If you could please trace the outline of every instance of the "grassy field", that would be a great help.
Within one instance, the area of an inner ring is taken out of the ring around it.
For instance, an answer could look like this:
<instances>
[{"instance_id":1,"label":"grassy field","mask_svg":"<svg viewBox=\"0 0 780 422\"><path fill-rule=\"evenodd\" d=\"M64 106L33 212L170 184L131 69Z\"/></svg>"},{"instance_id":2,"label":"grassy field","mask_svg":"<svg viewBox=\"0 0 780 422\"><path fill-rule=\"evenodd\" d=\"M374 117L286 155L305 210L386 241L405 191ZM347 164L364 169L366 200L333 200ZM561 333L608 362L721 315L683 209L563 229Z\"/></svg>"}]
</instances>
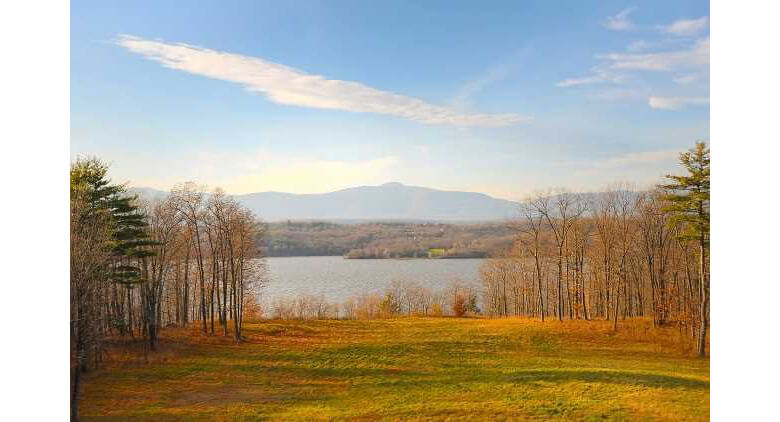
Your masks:
<instances>
[{"instance_id":1,"label":"grassy field","mask_svg":"<svg viewBox=\"0 0 780 422\"><path fill-rule=\"evenodd\" d=\"M674 329L663 332L651 329L647 320L625 323L618 334L611 334L609 322L542 322L522 319L400 318L368 321L267 321L246 324L247 342L237 345L228 339L204 336L195 329L165 329L160 349L144 363L143 352L114 348L103 369L86 375L81 407L83 416L148 419L288 420L305 419L440 419L709 420L709 359L696 359Z\"/></svg>"}]
</instances>

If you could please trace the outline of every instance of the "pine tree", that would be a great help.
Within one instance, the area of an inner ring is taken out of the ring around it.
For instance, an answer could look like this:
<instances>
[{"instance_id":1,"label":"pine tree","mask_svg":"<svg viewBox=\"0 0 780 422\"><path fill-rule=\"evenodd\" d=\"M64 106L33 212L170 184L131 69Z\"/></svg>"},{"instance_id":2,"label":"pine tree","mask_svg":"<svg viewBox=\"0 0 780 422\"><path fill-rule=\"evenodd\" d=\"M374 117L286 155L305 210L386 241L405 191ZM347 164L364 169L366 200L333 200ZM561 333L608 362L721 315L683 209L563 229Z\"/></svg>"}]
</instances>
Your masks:
<instances>
[{"instance_id":1,"label":"pine tree","mask_svg":"<svg viewBox=\"0 0 780 422\"><path fill-rule=\"evenodd\" d=\"M136 195L129 195L124 184L113 184L107 176L109 165L96 158L79 158L71 165L70 174L71 197L78 191L84 192L88 199L90 209L95 213L108 213L112 222L113 230L110 248L113 256L111 265L106 270L111 280L127 288L131 288L145 281L140 264L141 260L152 253L145 247L155 244L148 238L146 218L138 208ZM113 320L122 320L121 316L115 315Z\"/></svg>"},{"instance_id":2,"label":"pine tree","mask_svg":"<svg viewBox=\"0 0 780 422\"><path fill-rule=\"evenodd\" d=\"M114 184L107 177L108 165L96 158L79 158L71 167L70 179L72 193L79 187L87 190L92 209L108 211L111 215L114 222L113 244L112 249L120 264L113 273L115 281L125 284L132 284L142 281L139 267L133 263L134 259L148 256L148 252L142 247L153 244L148 239L146 218L140 211L136 204L137 196L127 194L126 186Z\"/></svg>"},{"instance_id":3,"label":"pine tree","mask_svg":"<svg viewBox=\"0 0 780 422\"><path fill-rule=\"evenodd\" d=\"M700 303L700 314L701 324L697 347L699 356L705 356L705 348L709 317L709 293L708 256L710 241L710 151L704 142L697 142L694 148L680 155L680 161L688 174L683 176L667 175L674 182L662 187L670 192L663 197L669 204L663 208L671 213L670 223L681 228L678 238L698 243L699 249Z\"/></svg>"}]
</instances>

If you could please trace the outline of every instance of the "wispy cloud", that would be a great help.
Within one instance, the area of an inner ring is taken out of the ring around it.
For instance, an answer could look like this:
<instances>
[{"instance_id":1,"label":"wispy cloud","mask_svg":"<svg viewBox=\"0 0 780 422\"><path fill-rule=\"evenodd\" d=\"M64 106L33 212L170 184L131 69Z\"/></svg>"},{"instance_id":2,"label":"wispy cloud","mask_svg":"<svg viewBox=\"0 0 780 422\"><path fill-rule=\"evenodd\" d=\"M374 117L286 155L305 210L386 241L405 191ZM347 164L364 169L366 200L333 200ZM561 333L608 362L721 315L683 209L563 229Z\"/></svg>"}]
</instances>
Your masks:
<instances>
[{"instance_id":1,"label":"wispy cloud","mask_svg":"<svg viewBox=\"0 0 780 422\"><path fill-rule=\"evenodd\" d=\"M638 40L632 42L627 46L627 50L633 52L644 50L650 47L651 45L652 44L644 40Z\"/></svg>"},{"instance_id":2,"label":"wispy cloud","mask_svg":"<svg viewBox=\"0 0 780 422\"><path fill-rule=\"evenodd\" d=\"M607 17L605 21L603 22L603 26L608 29L618 31L624 31L632 29L635 27L634 23L630 21L629 16L637 7L630 7L618 12L615 16Z\"/></svg>"},{"instance_id":3,"label":"wispy cloud","mask_svg":"<svg viewBox=\"0 0 780 422\"><path fill-rule=\"evenodd\" d=\"M669 25L658 27L664 32L680 36L689 36L698 34L707 27L708 21L708 17L704 16L696 19L686 19L678 20Z\"/></svg>"},{"instance_id":4,"label":"wispy cloud","mask_svg":"<svg viewBox=\"0 0 780 422\"><path fill-rule=\"evenodd\" d=\"M526 44L505 57L500 61L490 66L478 76L461 87L455 94L452 101L452 105L456 107L466 107L470 106L473 98L495 83L500 82L512 76L512 74L518 72L523 63L530 54L532 50L531 44Z\"/></svg>"},{"instance_id":5,"label":"wispy cloud","mask_svg":"<svg viewBox=\"0 0 780 422\"><path fill-rule=\"evenodd\" d=\"M653 165L658 163L676 160L679 156L680 150L674 149L665 149L667 150L645 151L628 153L593 161L589 166L597 168L616 168L631 167L639 165Z\"/></svg>"},{"instance_id":6,"label":"wispy cloud","mask_svg":"<svg viewBox=\"0 0 780 422\"><path fill-rule=\"evenodd\" d=\"M651 96L648 100L649 106L654 109L671 110L679 110L689 105L702 105L709 104L709 97L661 97Z\"/></svg>"},{"instance_id":7,"label":"wispy cloud","mask_svg":"<svg viewBox=\"0 0 780 422\"><path fill-rule=\"evenodd\" d=\"M708 37L697 41L693 46L688 48L662 52L650 53L609 53L595 56L602 61L591 70L591 74L583 77L571 78L555 83L560 87L567 87L603 83L622 84L628 80L631 72L694 72L683 76L678 76L676 80L681 84L689 83L701 78L695 72L708 73L709 60L710 56L709 52L710 42Z\"/></svg>"},{"instance_id":8,"label":"wispy cloud","mask_svg":"<svg viewBox=\"0 0 780 422\"><path fill-rule=\"evenodd\" d=\"M512 113L498 114L486 114L462 112L449 107L435 105L416 98L376 89L359 82L328 79L324 76L308 74L300 70L259 58L217 51L187 44L150 40L127 35L120 35L117 44L147 58L161 63L166 67L207 77L242 84L249 92L261 94L274 103L305 107L391 115L427 124L466 126L499 127L527 121L532 118Z\"/></svg>"},{"instance_id":9,"label":"wispy cloud","mask_svg":"<svg viewBox=\"0 0 780 422\"><path fill-rule=\"evenodd\" d=\"M575 191L588 192L598 192L618 181L631 181L637 189L650 188L663 180L661 175L674 172L678 167L680 153L685 151L686 146L677 148L646 150L640 150L629 152L616 152L596 158L586 158L553 160L550 164L565 171L569 176L566 186ZM683 145L687 145L687 141L682 141Z\"/></svg>"},{"instance_id":10,"label":"wispy cloud","mask_svg":"<svg viewBox=\"0 0 780 422\"><path fill-rule=\"evenodd\" d=\"M597 191L603 189L604 185L612 183L618 180L633 180L641 185L650 184L657 181L659 175L674 167L678 160L681 149L663 149L656 150L619 153L595 159L585 159L553 161L553 165L562 168L576 176L577 180L570 183L571 188L583 191Z\"/></svg>"},{"instance_id":11,"label":"wispy cloud","mask_svg":"<svg viewBox=\"0 0 780 422\"><path fill-rule=\"evenodd\" d=\"M603 55L599 57L607 61L610 68L620 70L669 71L673 71L682 68L701 67L708 66L710 61L710 40L708 38L697 41L693 48L675 51L641 54L632 54L612 53Z\"/></svg>"},{"instance_id":12,"label":"wispy cloud","mask_svg":"<svg viewBox=\"0 0 780 422\"><path fill-rule=\"evenodd\" d=\"M563 87L569 87L582 85L586 85L611 82L609 83L621 83L624 78L620 75L614 73L600 68L594 68L592 74L588 76L577 78L570 78L556 83L556 86Z\"/></svg>"},{"instance_id":13,"label":"wispy cloud","mask_svg":"<svg viewBox=\"0 0 780 422\"><path fill-rule=\"evenodd\" d=\"M458 106L463 106L469 103L472 97L478 94L491 84L505 79L510 73L511 69L511 65L503 63L492 67L482 75L463 86L457 93L452 103Z\"/></svg>"},{"instance_id":14,"label":"wispy cloud","mask_svg":"<svg viewBox=\"0 0 780 422\"><path fill-rule=\"evenodd\" d=\"M693 74L689 74L685 75L681 75L674 78L674 82L680 85L687 85L697 81L699 79L699 75Z\"/></svg>"},{"instance_id":15,"label":"wispy cloud","mask_svg":"<svg viewBox=\"0 0 780 422\"><path fill-rule=\"evenodd\" d=\"M643 99L646 98L647 92L643 89L610 88L602 89L588 94L588 97L594 100L602 101L617 101Z\"/></svg>"}]
</instances>

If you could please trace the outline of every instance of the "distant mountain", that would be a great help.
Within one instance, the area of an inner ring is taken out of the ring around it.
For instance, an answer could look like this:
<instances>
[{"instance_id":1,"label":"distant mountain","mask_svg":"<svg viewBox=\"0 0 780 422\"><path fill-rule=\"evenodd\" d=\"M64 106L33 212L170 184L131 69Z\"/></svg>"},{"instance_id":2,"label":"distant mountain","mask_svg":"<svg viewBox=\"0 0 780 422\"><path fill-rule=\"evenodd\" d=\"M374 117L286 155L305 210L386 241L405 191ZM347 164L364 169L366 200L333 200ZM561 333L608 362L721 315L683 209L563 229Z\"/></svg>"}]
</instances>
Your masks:
<instances>
[{"instance_id":1,"label":"distant mountain","mask_svg":"<svg viewBox=\"0 0 780 422\"><path fill-rule=\"evenodd\" d=\"M167 192L151 188L141 187L132 187L128 189L131 193L137 194L142 197L148 200L155 200L164 198L169 193Z\"/></svg>"},{"instance_id":2,"label":"distant mountain","mask_svg":"<svg viewBox=\"0 0 780 422\"><path fill-rule=\"evenodd\" d=\"M395 182L375 186L362 186L321 194L296 194L273 192L254 193L233 196L240 202L266 221L295 220L337 220L341 221L394 220L410 221L414 220L437 221L483 221L516 218L519 214L519 205L515 202L491 197L481 193L437 190L423 187L408 186ZM165 196L165 192L147 188L134 188L133 191L145 197L154 197Z\"/></svg>"}]
</instances>

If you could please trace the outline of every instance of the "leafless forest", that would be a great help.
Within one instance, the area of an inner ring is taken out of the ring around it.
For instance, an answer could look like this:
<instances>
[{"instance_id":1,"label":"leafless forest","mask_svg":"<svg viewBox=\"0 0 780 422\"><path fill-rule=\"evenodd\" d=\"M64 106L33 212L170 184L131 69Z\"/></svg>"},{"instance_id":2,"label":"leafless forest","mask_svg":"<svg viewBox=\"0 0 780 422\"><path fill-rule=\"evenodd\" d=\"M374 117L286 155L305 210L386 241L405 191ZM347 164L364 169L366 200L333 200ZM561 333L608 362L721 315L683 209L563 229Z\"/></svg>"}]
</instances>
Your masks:
<instances>
[{"instance_id":1,"label":"leafless forest","mask_svg":"<svg viewBox=\"0 0 780 422\"><path fill-rule=\"evenodd\" d=\"M656 325L679 324L696 337L703 317L700 309L706 294L700 271L698 246L677 236L680 228L670 224L670 213L664 210L663 192L657 190L641 193L638 197L619 187L606 193L596 204L587 202L574 193L538 194L522 206L526 218L518 224L518 240L505 255L487 260L482 269L487 314L498 316L518 315L561 320L603 318L614 320L616 325L620 319L651 316Z\"/></svg>"},{"instance_id":2,"label":"leafless forest","mask_svg":"<svg viewBox=\"0 0 780 422\"><path fill-rule=\"evenodd\" d=\"M487 314L498 316L519 315L560 320L601 318L612 320L617 331L620 319L651 316L655 326L675 324L696 340L699 354L704 356L709 317L709 151L702 142L681 157L681 162L688 172L687 176L666 176L673 182L635 196L628 185L616 185L594 201L565 191L537 193L522 204L523 218L517 227L518 239L511 250L486 262L482 270Z\"/></svg>"}]
</instances>

